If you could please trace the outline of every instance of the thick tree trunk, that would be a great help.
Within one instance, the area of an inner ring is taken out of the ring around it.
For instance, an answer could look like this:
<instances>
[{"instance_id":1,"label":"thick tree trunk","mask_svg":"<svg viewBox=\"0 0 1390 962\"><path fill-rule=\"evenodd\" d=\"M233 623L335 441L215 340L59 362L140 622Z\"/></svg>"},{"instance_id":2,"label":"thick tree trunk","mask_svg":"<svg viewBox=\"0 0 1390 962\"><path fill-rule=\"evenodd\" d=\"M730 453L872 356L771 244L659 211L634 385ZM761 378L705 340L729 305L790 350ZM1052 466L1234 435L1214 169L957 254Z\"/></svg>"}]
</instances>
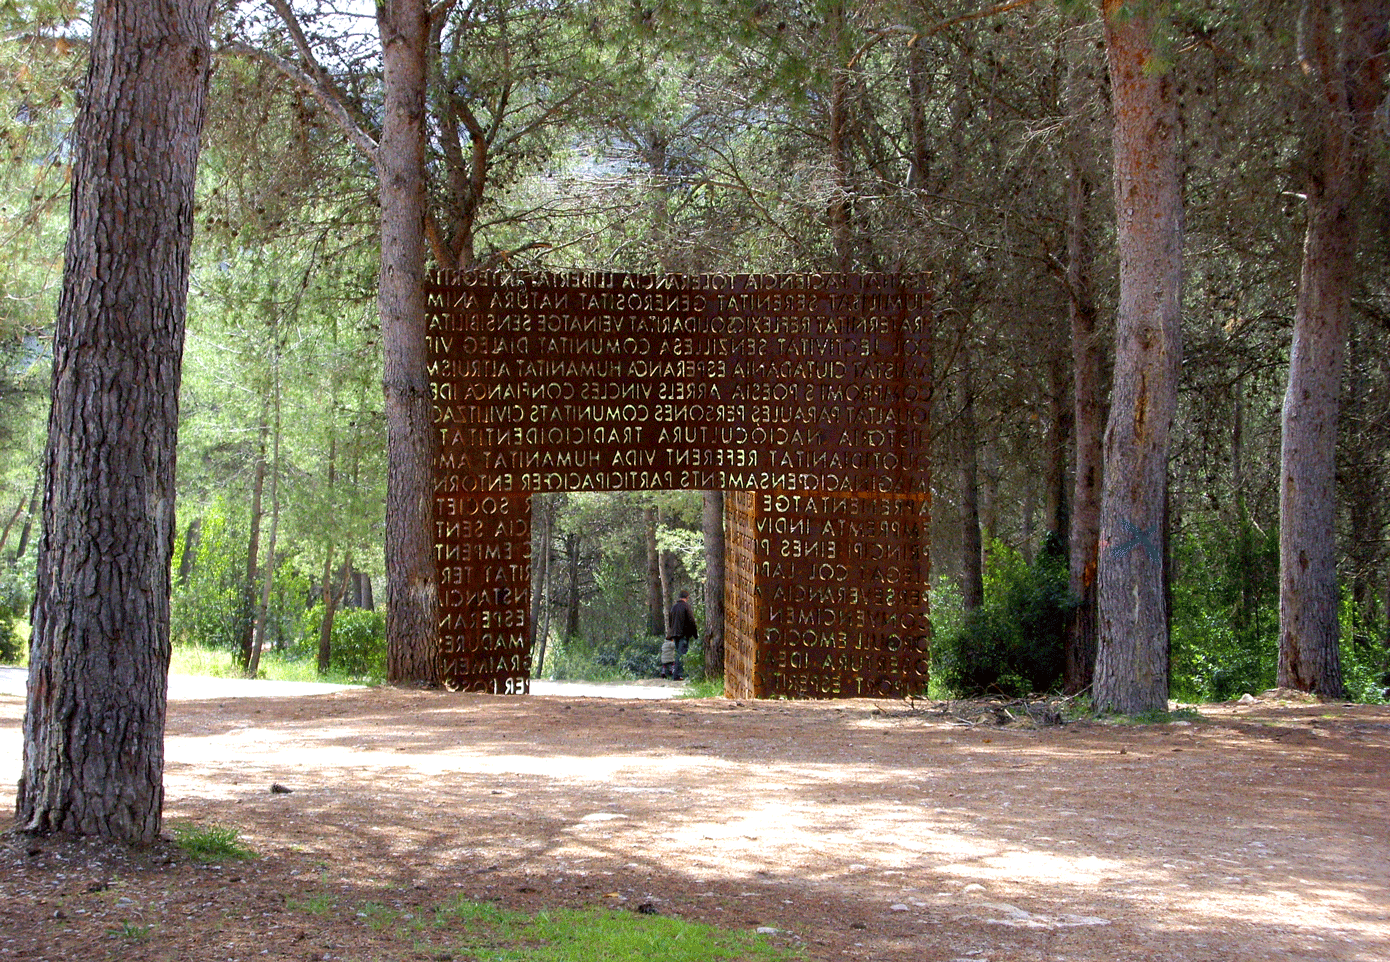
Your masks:
<instances>
[{"instance_id":1,"label":"thick tree trunk","mask_svg":"<svg viewBox=\"0 0 1390 962\"><path fill-rule=\"evenodd\" d=\"M381 200L381 268L379 300L385 362L384 387L388 450L388 488L386 527L388 681L394 684L438 685L440 677L437 639L438 595L433 538L433 475L437 438L433 429L426 356L426 314L423 288L425 247L425 88L429 17L425 0L382 0L376 8L383 53L384 117L377 161Z\"/></svg>"},{"instance_id":2,"label":"thick tree trunk","mask_svg":"<svg viewBox=\"0 0 1390 962\"><path fill-rule=\"evenodd\" d=\"M703 497L702 525L704 537L706 572L704 597L706 628L704 642L704 670L706 678L722 677L724 668L725 537L724 526L724 495L722 491L704 491Z\"/></svg>"},{"instance_id":3,"label":"thick tree trunk","mask_svg":"<svg viewBox=\"0 0 1390 962\"><path fill-rule=\"evenodd\" d=\"M1070 590L1077 604L1066 630L1064 666L1064 691L1075 695L1092 685L1097 641L1097 605L1096 598L1103 460L1104 390L1102 371L1103 345L1098 328L1093 281L1095 267L1092 228L1097 181L1093 160L1097 151L1097 130L1092 112L1099 93L1098 64L1092 63L1090 33L1078 24L1067 44L1066 105L1070 124L1067 146L1068 166L1067 257L1075 460L1069 518L1068 550Z\"/></svg>"},{"instance_id":4,"label":"thick tree trunk","mask_svg":"<svg viewBox=\"0 0 1390 962\"><path fill-rule=\"evenodd\" d=\"M1335 454L1339 396L1348 328L1357 231L1353 206L1365 183L1367 166L1366 139L1371 130L1385 72L1387 4L1382 0L1335 4L1309 1L1303 19L1304 70L1314 79L1314 153L1307 192L1308 217L1286 393L1283 406L1280 493L1280 602L1279 685L1337 698L1344 694L1338 638L1335 527ZM1342 8L1340 30L1334 22L1333 5Z\"/></svg>"},{"instance_id":5,"label":"thick tree trunk","mask_svg":"<svg viewBox=\"0 0 1390 962\"><path fill-rule=\"evenodd\" d=\"M1115 371L1105 445L1098 588L1099 636L1092 697L1097 709L1127 713L1166 710L1168 683L1168 614L1164 588L1163 527L1169 435L1176 402L1181 353L1182 206L1177 99L1172 72L1160 68L1154 44L1169 5L1102 0L1113 101L1115 181L1120 278Z\"/></svg>"},{"instance_id":6,"label":"thick tree trunk","mask_svg":"<svg viewBox=\"0 0 1390 962\"><path fill-rule=\"evenodd\" d=\"M152 843L161 829L163 748L169 645L170 564L174 539L174 480L178 407L196 168L210 65L210 0L148 0L144 3L98 4L93 14L90 64L75 133L70 225L54 343L52 398L47 444L43 536L39 556L17 827L27 831L103 835L134 843Z\"/></svg>"}]
</instances>

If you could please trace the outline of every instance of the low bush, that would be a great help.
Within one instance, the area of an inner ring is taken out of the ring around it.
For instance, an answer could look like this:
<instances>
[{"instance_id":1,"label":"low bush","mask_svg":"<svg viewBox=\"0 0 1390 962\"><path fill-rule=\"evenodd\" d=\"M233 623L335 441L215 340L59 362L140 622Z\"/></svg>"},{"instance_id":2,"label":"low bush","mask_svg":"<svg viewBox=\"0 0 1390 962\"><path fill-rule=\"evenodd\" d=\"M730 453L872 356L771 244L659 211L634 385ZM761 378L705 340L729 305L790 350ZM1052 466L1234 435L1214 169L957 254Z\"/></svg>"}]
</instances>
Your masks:
<instances>
[{"instance_id":1,"label":"low bush","mask_svg":"<svg viewBox=\"0 0 1390 962\"><path fill-rule=\"evenodd\" d=\"M385 615L383 611L372 609L345 608L335 611L331 636L330 669L352 678L379 680L385 678L387 653ZM300 626L300 638L297 651L301 658L316 660L324 611L323 604L317 604L302 615Z\"/></svg>"},{"instance_id":2,"label":"low bush","mask_svg":"<svg viewBox=\"0 0 1390 962\"><path fill-rule=\"evenodd\" d=\"M958 618L939 626L933 645L933 681L957 697L975 697L994 694L1016 696L1055 690L1061 681L1064 664L1064 643L1067 620L1076 603L1069 592L1066 563L1059 544L1050 541L1030 566L1015 550L997 543L993 545L987 572L985 601L977 610L961 612Z\"/></svg>"},{"instance_id":3,"label":"low bush","mask_svg":"<svg viewBox=\"0 0 1390 962\"><path fill-rule=\"evenodd\" d=\"M8 567L0 575L0 663L15 663L22 659L25 643L19 624L26 616L29 607L28 584L26 577L13 567Z\"/></svg>"}]
</instances>

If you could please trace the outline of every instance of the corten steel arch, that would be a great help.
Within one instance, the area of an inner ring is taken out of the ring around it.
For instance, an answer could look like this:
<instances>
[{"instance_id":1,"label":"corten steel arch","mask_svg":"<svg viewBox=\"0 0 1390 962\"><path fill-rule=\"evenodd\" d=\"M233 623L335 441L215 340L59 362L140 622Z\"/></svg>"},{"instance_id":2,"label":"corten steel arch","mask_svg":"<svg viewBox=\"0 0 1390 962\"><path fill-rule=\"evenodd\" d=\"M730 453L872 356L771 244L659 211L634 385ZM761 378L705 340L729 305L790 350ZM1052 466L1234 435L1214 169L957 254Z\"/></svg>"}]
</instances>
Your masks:
<instances>
[{"instance_id":1,"label":"corten steel arch","mask_svg":"<svg viewBox=\"0 0 1390 962\"><path fill-rule=\"evenodd\" d=\"M667 489L726 491L726 693L733 697L842 697L923 693L928 678L931 346L930 293L926 276L827 274L727 275L639 275L602 272L444 272L431 275L428 287L430 373L442 450L436 473L436 537L441 605L439 652L449 687L497 693L529 692L530 494L548 491Z\"/></svg>"}]
</instances>

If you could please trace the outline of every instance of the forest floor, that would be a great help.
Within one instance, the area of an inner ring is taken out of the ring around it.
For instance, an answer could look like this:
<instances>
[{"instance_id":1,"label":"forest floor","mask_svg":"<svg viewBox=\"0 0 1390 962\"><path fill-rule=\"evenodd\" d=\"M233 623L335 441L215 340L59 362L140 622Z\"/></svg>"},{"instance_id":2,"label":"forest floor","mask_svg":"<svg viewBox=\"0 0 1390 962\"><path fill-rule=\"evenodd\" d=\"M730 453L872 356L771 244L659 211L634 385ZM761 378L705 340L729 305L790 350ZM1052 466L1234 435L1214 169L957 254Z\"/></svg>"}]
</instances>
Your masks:
<instances>
[{"instance_id":1,"label":"forest floor","mask_svg":"<svg viewBox=\"0 0 1390 962\"><path fill-rule=\"evenodd\" d=\"M738 929L776 929L770 937L814 960L1005 962L1009 960L1383 960L1390 957L1390 708L1263 699L1204 707L1184 722L1147 725L1066 722L1016 706L879 701L788 702L477 696L381 688L294 697L171 702L167 738L166 823L235 828L257 858L199 866L169 843L131 854L11 834L0 838L0 960L467 960L448 930L422 924L458 896L531 912L568 905L652 912ZM0 695L0 812L12 812L23 700Z\"/></svg>"}]
</instances>

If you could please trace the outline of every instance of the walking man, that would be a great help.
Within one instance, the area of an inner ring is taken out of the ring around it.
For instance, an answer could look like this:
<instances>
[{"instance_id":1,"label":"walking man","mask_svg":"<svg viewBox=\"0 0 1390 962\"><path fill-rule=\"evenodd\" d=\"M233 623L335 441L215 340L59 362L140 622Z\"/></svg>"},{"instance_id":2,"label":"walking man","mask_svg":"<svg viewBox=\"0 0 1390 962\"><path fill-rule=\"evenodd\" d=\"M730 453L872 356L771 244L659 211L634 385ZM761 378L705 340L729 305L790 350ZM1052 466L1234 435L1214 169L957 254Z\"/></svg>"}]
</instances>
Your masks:
<instances>
[{"instance_id":1,"label":"walking man","mask_svg":"<svg viewBox=\"0 0 1390 962\"><path fill-rule=\"evenodd\" d=\"M698 630L689 599L689 590L682 589L677 600L672 607L669 614L668 640L674 641L676 650L676 659L674 663L674 679L683 681L683 660L692 640L698 636Z\"/></svg>"}]
</instances>

